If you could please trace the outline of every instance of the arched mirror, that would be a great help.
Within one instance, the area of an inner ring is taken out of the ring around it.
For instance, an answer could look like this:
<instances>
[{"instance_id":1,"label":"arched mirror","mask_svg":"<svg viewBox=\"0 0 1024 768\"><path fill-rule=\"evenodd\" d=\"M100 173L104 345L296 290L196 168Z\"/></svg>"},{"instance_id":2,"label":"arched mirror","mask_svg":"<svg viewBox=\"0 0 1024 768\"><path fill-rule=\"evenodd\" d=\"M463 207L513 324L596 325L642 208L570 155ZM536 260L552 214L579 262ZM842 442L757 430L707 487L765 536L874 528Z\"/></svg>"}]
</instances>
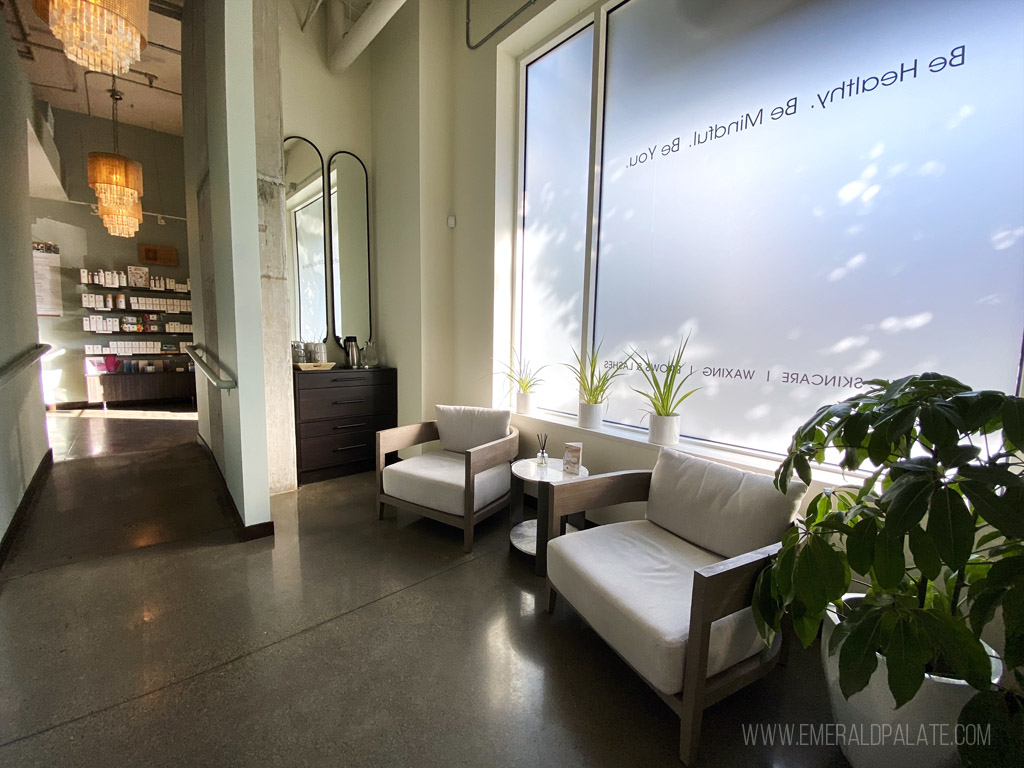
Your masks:
<instances>
[{"instance_id":1,"label":"arched mirror","mask_svg":"<svg viewBox=\"0 0 1024 768\"><path fill-rule=\"evenodd\" d=\"M340 340L348 336L355 336L360 344L372 340L368 200L368 179L366 167L356 155L346 151L339 151L332 155L328 164L331 189L330 204L332 228L333 315L335 331Z\"/></svg>"},{"instance_id":2,"label":"arched mirror","mask_svg":"<svg viewBox=\"0 0 1024 768\"><path fill-rule=\"evenodd\" d=\"M323 158L316 146L304 138L291 136L283 142L287 250L296 280L295 325L299 340L309 342L324 342L328 337L327 296L327 276L325 250L327 228L325 223Z\"/></svg>"}]
</instances>

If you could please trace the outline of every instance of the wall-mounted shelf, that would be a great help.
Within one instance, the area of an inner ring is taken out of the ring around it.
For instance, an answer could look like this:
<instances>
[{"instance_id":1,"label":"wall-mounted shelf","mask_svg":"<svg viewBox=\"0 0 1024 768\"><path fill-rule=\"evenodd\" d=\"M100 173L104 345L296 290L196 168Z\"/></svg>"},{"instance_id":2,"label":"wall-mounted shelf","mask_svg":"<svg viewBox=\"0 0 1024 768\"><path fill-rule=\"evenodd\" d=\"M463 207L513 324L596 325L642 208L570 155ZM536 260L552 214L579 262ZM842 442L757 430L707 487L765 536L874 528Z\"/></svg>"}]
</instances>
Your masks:
<instances>
[{"instance_id":1,"label":"wall-mounted shelf","mask_svg":"<svg viewBox=\"0 0 1024 768\"><path fill-rule=\"evenodd\" d=\"M172 290L162 290L146 288L135 288L126 286L112 287L108 287L98 284L83 284L79 283L77 286L81 293L90 292L108 292L142 294L154 294L160 296L176 296L186 298L191 298L191 292L183 292Z\"/></svg>"},{"instance_id":2,"label":"wall-mounted shelf","mask_svg":"<svg viewBox=\"0 0 1024 768\"><path fill-rule=\"evenodd\" d=\"M190 337L194 335L193 333L179 332L167 332L161 331L157 332L147 331L136 332L124 331L111 332L91 331L83 331L82 332L94 335L107 336L127 336L131 337L144 336L186 336Z\"/></svg>"},{"instance_id":3,"label":"wall-mounted shelf","mask_svg":"<svg viewBox=\"0 0 1024 768\"><path fill-rule=\"evenodd\" d=\"M190 316L194 313L188 311L176 312L164 310L117 309L117 308L110 309L94 307L76 307L75 310L80 310L80 313L97 312L104 312L113 314L136 315L141 313L145 314L170 315L186 315ZM67 315L73 312L66 312Z\"/></svg>"}]
</instances>

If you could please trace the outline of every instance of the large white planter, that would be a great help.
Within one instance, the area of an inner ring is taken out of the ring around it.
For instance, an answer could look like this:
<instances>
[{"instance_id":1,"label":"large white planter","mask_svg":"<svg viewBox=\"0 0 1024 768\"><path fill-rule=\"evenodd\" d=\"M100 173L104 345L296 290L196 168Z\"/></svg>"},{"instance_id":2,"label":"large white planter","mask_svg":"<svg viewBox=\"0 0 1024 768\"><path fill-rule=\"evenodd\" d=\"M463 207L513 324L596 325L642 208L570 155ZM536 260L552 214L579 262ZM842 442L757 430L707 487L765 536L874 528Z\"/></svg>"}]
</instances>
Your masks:
<instances>
[{"instance_id":1,"label":"large white planter","mask_svg":"<svg viewBox=\"0 0 1024 768\"><path fill-rule=\"evenodd\" d=\"M578 414L578 425L582 428L594 430L600 429L602 425L604 403L593 404L580 402Z\"/></svg>"},{"instance_id":2,"label":"large white planter","mask_svg":"<svg viewBox=\"0 0 1024 768\"><path fill-rule=\"evenodd\" d=\"M650 443L669 446L678 444L679 440L679 415L667 416L658 416L651 413L650 418L649 441Z\"/></svg>"},{"instance_id":3,"label":"large white planter","mask_svg":"<svg viewBox=\"0 0 1024 768\"><path fill-rule=\"evenodd\" d=\"M829 657L828 645L833 629L840 621L831 606L822 629L821 652L835 725L845 729L845 739L837 739L844 755L853 768L956 768L961 765L955 744L957 723L960 710L978 692L962 680L927 675L916 697L897 710L888 686L886 659L879 654L877 667L866 688L846 700L839 686L839 653ZM1002 670L1001 662L993 657L991 663L992 683L998 682ZM850 594L843 597L856 599L860 595Z\"/></svg>"},{"instance_id":4,"label":"large white planter","mask_svg":"<svg viewBox=\"0 0 1024 768\"><path fill-rule=\"evenodd\" d=\"M533 393L517 392L517 404L516 409L517 413L527 415L533 413Z\"/></svg>"}]
</instances>

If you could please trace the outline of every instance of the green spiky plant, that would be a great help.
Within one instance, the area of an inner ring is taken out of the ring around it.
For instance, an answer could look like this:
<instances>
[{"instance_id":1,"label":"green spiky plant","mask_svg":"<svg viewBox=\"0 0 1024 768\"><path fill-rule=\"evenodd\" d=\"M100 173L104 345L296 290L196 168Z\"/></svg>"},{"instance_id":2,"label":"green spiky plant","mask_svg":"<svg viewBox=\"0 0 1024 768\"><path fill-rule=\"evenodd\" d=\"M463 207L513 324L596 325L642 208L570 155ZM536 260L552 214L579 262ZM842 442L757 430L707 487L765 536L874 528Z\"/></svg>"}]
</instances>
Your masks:
<instances>
[{"instance_id":1,"label":"green spiky plant","mask_svg":"<svg viewBox=\"0 0 1024 768\"><path fill-rule=\"evenodd\" d=\"M539 374L547 365L542 365L534 371L528 360L521 358L518 352L513 351L513 363L501 363L504 369L500 374L506 378L514 391L526 394L533 393L540 384L544 381Z\"/></svg>"},{"instance_id":2,"label":"green spiky plant","mask_svg":"<svg viewBox=\"0 0 1024 768\"><path fill-rule=\"evenodd\" d=\"M830 604L842 619L829 640L828 653L838 655L840 689L847 698L864 689L877 667L877 653L885 655L889 687L898 708L915 697L927 672L963 679L979 691L960 713L960 723L991 726L990 743L959 746L964 767L1017 765L1024 743L1024 604L1024 399L994 391L974 391L952 377L927 372L893 381L871 380L864 392L834 405L823 406L795 433L786 457L776 472L776 486L784 493L794 473L809 484L812 464L826 461L826 451L839 451L843 470L871 469L861 486L825 490L810 501L805 518L785 533L778 557L759 575L751 605L761 635L769 642L787 613L804 647L814 640ZM989 655L980 639L983 629L993 620L997 607L1002 607L1005 647L1002 660L1017 690L991 685ZM866 592L861 599L844 601L852 580Z\"/></svg>"},{"instance_id":3,"label":"green spiky plant","mask_svg":"<svg viewBox=\"0 0 1024 768\"><path fill-rule=\"evenodd\" d=\"M682 361L690 336L689 332L667 362L664 376L660 375L655 364L647 352L641 352L632 347L628 357L645 378L649 391L630 387L649 401L654 416L675 416L680 405L701 388L698 387L682 393L683 388L687 380L693 375L694 371L682 376Z\"/></svg>"},{"instance_id":4,"label":"green spiky plant","mask_svg":"<svg viewBox=\"0 0 1024 768\"><path fill-rule=\"evenodd\" d=\"M595 349L581 354L574 349L572 351L576 361L575 365L571 364L564 364L573 374L578 384L581 402L593 405L603 403L609 395L611 385L615 378L623 374L622 365L617 365L601 370L599 366L599 355L601 346L600 342Z\"/></svg>"}]
</instances>

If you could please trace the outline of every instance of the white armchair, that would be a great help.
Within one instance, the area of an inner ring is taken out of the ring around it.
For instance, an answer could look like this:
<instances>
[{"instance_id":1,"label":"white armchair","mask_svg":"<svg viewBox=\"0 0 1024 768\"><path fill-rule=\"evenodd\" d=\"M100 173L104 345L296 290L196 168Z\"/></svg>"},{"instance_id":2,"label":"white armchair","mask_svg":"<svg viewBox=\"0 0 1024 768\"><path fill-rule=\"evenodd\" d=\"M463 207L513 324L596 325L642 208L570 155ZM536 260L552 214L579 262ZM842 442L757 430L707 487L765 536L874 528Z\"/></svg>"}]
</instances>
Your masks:
<instances>
[{"instance_id":1,"label":"white armchair","mask_svg":"<svg viewBox=\"0 0 1024 768\"><path fill-rule=\"evenodd\" d=\"M510 425L510 411L506 410L436 405L437 420L377 432L377 495L379 519L383 519L385 506L403 509L464 530L464 552L472 551L475 524L510 504L510 463L518 453L519 431ZM429 452L392 464L386 464L386 456L401 449L440 440L442 450Z\"/></svg>"},{"instance_id":2,"label":"white armchair","mask_svg":"<svg viewBox=\"0 0 1024 768\"><path fill-rule=\"evenodd\" d=\"M747 472L663 449L653 472L619 472L548 486L551 539L548 546L549 612L560 593L596 632L666 701L681 718L680 757L687 766L694 765L704 709L764 675L774 667L782 648L779 636L770 650L760 639L749 605L756 576L778 550L780 537L791 522L806 486L792 483L787 496L778 492L769 476ZM563 517L589 508L646 499L646 519L602 526L559 537Z\"/></svg>"}]
</instances>

